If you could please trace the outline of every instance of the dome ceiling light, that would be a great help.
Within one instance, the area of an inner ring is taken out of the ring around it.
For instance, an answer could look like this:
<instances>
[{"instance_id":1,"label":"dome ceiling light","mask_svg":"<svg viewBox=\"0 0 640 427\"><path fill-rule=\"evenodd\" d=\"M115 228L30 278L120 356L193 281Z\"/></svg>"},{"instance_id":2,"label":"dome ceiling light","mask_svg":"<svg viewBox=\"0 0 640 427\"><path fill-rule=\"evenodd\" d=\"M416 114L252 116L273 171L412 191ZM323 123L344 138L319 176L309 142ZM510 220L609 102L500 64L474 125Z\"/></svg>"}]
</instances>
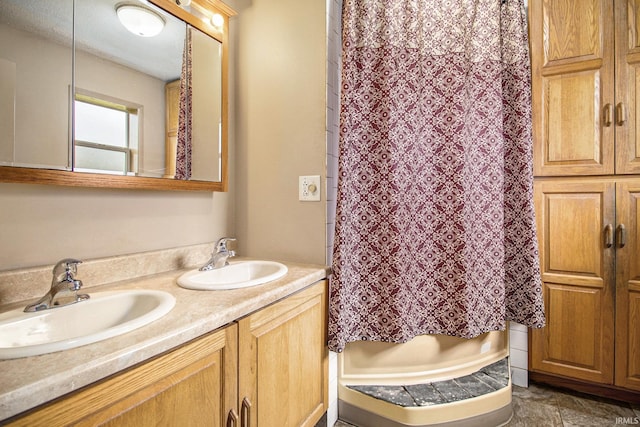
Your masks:
<instances>
[{"instance_id":1,"label":"dome ceiling light","mask_svg":"<svg viewBox=\"0 0 640 427\"><path fill-rule=\"evenodd\" d=\"M165 21L160 15L153 11L142 6L126 4L117 7L116 12L119 19L123 26L132 33L142 37L153 37L159 34L164 27Z\"/></svg>"}]
</instances>

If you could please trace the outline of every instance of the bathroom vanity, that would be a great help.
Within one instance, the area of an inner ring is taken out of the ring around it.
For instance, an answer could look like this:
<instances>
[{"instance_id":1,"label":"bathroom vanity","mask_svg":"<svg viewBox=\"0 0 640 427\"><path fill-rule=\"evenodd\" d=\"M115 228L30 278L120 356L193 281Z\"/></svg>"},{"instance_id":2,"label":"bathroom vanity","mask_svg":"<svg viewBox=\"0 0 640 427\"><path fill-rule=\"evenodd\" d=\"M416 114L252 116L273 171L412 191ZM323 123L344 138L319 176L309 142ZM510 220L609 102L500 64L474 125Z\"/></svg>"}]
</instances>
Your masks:
<instances>
[{"instance_id":1,"label":"bathroom vanity","mask_svg":"<svg viewBox=\"0 0 640 427\"><path fill-rule=\"evenodd\" d=\"M177 300L172 311L153 323L117 337L65 351L18 359L0 360L0 420L0 424L17 425L142 425L283 426L314 426L327 409L327 382L326 311L328 267L287 263L288 273L283 278L260 286L224 291L195 291L178 287L175 280L186 270L182 268L90 287L89 277L100 283L100 270L112 271L107 260L84 263L77 275L81 278L85 270L85 292L89 294L107 290L132 289L155 289L170 292ZM177 263L198 262L206 257L207 245L200 245L201 258L189 259L177 249L175 254L163 255ZM0 298L6 295L5 286L26 279L15 274L0 273ZM155 254L142 254L143 260L112 259L112 263L144 266ZM16 302L2 306L2 310L23 303ZM26 271L27 275L40 274L36 271ZM143 270L154 271L147 266Z\"/></svg>"}]
</instances>

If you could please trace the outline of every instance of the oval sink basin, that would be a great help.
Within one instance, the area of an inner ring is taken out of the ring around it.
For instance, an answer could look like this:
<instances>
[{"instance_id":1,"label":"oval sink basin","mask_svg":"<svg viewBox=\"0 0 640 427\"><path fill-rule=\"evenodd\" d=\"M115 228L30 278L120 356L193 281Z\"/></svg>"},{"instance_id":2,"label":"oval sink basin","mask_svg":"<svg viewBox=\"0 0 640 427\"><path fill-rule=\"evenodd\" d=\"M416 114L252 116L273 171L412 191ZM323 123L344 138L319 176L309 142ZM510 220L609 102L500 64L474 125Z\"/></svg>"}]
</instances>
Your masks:
<instances>
[{"instance_id":1,"label":"oval sink basin","mask_svg":"<svg viewBox=\"0 0 640 427\"><path fill-rule=\"evenodd\" d=\"M178 285L184 288L199 290L222 290L242 288L254 286L266 283L281 278L286 274L288 270L286 266L277 262L252 260L246 261L234 262L227 266L220 268L206 271L194 270L187 272L178 278Z\"/></svg>"},{"instance_id":2,"label":"oval sink basin","mask_svg":"<svg viewBox=\"0 0 640 427\"><path fill-rule=\"evenodd\" d=\"M25 313L22 308L0 314L0 359L10 359L38 355L77 347L109 338L128 332L152 322L167 314L175 306L175 298L167 292L151 290L132 290L90 293L90 299L69 305L32 313Z\"/></svg>"}]
</instances>

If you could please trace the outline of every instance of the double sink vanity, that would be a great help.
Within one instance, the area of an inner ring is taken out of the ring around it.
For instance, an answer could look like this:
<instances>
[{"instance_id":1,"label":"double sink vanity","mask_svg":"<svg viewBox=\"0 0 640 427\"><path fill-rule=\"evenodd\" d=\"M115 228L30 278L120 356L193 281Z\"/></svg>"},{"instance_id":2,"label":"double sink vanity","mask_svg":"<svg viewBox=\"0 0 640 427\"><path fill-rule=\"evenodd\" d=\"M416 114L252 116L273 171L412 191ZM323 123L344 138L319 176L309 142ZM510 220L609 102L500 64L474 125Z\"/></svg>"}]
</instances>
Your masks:
<instances>
[{"instance_id":1,"label":"double sink vanity","mask_svg":"<svg viewBox=\"0 0 640 427\"><path fill-rule=\"evenodd\" d=\"M326 346L328 267L233 258L227 267L219 243L92 260L64 259L51 270L51 266L0 272L0 425L165 425L246 427L314 426L327 409L328 350ZM227 191L229 18L236 13L221 0L147 0L131 4L117 0L7 0L0 3L0 78L8 86L0 98L0 110L12 113L0 115L0 165L0 182L134 190ZM132 30L119 20L121 12L136 10L160 23L160 33L153 36ZM120 119L106 128L122 138L106 141L81 126L91 122L82 113L96 108L99 118L116 114Z\"/></svg>"},{"instance_id":2,"label":"double sink vanity","mask_svg":"<svg viewBox=\"0 0 640 427\"><path fill-rule=\"evenodd\" d=\"M73 275L60 275L83 283L80 301L69 305L23 313L24 308L47 292L51 273L50 267L0 273L0 424L17 425L122 424L149 425L166 424L242 426L282 426L315 425L327 408L327 381L326 310L328 267L233 258L229 265L206 269L197 267L209 265L213 258L205 262L215 245L197 245L189 247L88 261L74 266Z\"/></svg>"}]
</instances>

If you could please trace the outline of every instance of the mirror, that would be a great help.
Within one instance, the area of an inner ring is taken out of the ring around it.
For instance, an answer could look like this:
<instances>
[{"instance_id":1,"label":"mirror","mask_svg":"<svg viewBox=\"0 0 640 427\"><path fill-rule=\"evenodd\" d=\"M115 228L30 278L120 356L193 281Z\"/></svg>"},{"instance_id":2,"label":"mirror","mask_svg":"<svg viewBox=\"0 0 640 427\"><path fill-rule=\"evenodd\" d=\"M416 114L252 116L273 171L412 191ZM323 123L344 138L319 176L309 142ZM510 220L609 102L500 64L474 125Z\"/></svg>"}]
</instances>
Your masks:
<instances>
[{"instance_id":1,"label":"mirror","mask_svg":"<svg viewBox=\"0 0 640 427\"><path fill-rule=\"evenodd\" d=\"M229 17L234 12L221 3L214 9L210 0L193 0L188 8L182 8L167 0L140 1L136 0L2 0L0 4L0 181L28 182L124 188L226 190L226 37ZM136 35L119 21L117 9L143 8L156 16L161 25L160 33L152 37ZM215 26L209 22L215 13L221 21Z\"/></svg>"}]
</instances>

